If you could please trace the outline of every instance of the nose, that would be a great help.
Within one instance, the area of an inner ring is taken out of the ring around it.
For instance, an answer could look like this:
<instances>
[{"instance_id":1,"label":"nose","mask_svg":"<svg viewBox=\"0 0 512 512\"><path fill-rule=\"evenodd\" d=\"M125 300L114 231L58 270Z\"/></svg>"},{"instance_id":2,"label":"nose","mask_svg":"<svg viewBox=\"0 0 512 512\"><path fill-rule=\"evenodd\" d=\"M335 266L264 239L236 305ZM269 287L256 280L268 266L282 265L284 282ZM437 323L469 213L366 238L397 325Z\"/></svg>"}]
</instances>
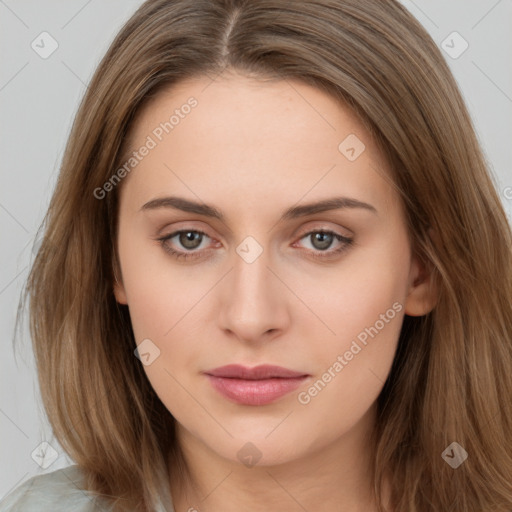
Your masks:
<instances>
[{"instance_id":1,"label":"nose","mask_svg":"<svg viewBox=\"0 0 512 512\"><path fill-rule=\"evenodd\" d=\"M233 267L224 281L221 296L220 311L218 316L220 328L236 339L248 343L256 343L274 338L287 329L290 322L289 306L290 294L283 282L277 277L276 269L270 267L269 263L268 251L264 250L252 263L247 261L237 253L234 254Z\"/></svg>"}]
</instances>

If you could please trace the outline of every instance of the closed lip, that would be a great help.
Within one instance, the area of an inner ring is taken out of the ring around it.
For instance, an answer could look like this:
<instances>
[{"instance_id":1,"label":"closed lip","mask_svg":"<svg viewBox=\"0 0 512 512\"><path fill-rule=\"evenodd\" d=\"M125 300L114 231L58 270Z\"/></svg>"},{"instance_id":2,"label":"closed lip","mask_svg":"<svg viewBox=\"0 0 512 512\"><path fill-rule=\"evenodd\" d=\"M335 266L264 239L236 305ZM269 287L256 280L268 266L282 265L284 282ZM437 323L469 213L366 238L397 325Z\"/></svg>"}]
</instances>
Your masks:
<instances>
[{"instance_id":1,"label":"closed lip","mask_svg":"<svg viewBox=\"0 0 512 512\"><path fill-rule=\"evenodd\" d=\"M296 378L308 376L308 374L301 372L297 372L280 366L264 364L252 368L237 364L232 364L220 367L204 372L205 374L216 377L249 380L261 380L275 378Z\"/></svg>"}]
</instances>

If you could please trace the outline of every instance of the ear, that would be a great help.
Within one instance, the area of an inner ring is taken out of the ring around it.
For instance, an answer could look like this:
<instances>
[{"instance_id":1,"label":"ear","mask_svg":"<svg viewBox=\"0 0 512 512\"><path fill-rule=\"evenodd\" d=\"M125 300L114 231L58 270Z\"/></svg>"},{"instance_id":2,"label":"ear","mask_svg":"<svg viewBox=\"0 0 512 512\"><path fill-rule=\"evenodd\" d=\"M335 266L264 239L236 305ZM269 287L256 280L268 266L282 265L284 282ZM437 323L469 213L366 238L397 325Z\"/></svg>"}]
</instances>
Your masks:
<instances>
[{"instance_id":1,"label":"ear","mask_svg":"<svg viewBox=\"0 0 512 512\"><path fill-rule=\"evenodd\" d=\"M408 292L405 303L405 314L412 316L423 316L431 312L434 308L437 302L437 291L433 279L433 270L431 264L423 261L417 256L413 256L409 278L409 285Z\"/></svg>"},{"instance_id":2,"label":"ear","mask_svg":"<svg viewBox=\"0 0 512 512\"><path fill-rule=\"evenodd\" d=\"M127 305L127 299L125 290L123 284L116 280L114 284L114 294L116 299L118 303L125 305Z\"/></svg>"},{"instance_id":3,"label":"ear","mask_svg":"<svg viewBox=\"0 0 512 512\"><path fill-rule=\"evenodd\" d=\"M114 282L113 289L115 297L118 303L125 305L127 305L127 298L125 289L122 280L117 277L118 273L118 266L115 261L113 267Z\"/></svg>"}]
</instances>

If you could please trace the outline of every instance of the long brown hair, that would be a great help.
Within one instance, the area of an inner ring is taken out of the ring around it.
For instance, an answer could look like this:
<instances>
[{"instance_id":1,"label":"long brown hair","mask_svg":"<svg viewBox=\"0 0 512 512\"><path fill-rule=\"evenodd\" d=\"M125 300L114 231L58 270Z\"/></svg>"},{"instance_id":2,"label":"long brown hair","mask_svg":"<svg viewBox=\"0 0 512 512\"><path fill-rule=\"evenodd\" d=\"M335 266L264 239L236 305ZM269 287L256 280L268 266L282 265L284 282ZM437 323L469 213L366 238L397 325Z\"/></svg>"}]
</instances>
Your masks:
<instances>
[{"instance_id":1,"label":"long brown hair","mask_svg":"<svg viewBox=\"0 0 512 512\"><path fill-rule=\"evenodd\" d=\"M378 401L378 421L374 436L374 490L380 501L385 473L390 473L393 512L455 511L466 512L512 510L512 239L510 227L481 151L466 106L439 49L416 19L396 0L150 0L144 3L120 31L97 69L77 113L63 159L56 188L43 223L44 237L32 267L22 300L30 299L30 326L43 402L57 440L84 472L89 490L111 500L117 510L155 510L169 495L169 456L185 472L179 448L175 442L174 419L155 394L133 350L136 346L127 308L118 304L113 295L119 186L100 199L93 192L104 185L121 165L132 125L145 102L183 79L204 75L214 77L226 68L252 76L301 81L321 89L352 108L369 129L393 169L392 181L403 198L413 250L431 266L439 297L434 311L422 317L405 317L394 364ZM455 441L469 454L467 460L455 470L441 455Z\"/></svg>"}]
</instances>

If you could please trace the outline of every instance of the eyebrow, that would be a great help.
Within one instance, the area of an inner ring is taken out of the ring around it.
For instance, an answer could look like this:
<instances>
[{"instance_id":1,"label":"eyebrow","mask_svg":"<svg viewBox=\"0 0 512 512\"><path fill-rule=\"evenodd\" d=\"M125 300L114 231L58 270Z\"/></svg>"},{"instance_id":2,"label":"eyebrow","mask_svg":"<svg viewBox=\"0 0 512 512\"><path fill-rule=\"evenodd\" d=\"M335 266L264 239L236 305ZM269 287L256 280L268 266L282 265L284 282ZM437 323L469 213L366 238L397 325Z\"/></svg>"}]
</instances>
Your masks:
<instances>
[{"instance_id":1,"label":"eyebrow","mask_svg":"<svg viewBox=\"0 0 512 512\"><path fill-rule=\"evenodd\" d=\"M281 217L280 222L302 217L313 214L338 209L363 209L371 212L377 214L376 208L369 204L353 198L343 197L334 197L315 202L291 207L284 212ZM181 210L189 213L193 213L208 217L214 218L224 222L225 218L224 214L212 205L205 204L174 196L153 199L143 205L139 211L145 211L154 210L162 208L169 208Z\"/></svg>"}]
</instances>

